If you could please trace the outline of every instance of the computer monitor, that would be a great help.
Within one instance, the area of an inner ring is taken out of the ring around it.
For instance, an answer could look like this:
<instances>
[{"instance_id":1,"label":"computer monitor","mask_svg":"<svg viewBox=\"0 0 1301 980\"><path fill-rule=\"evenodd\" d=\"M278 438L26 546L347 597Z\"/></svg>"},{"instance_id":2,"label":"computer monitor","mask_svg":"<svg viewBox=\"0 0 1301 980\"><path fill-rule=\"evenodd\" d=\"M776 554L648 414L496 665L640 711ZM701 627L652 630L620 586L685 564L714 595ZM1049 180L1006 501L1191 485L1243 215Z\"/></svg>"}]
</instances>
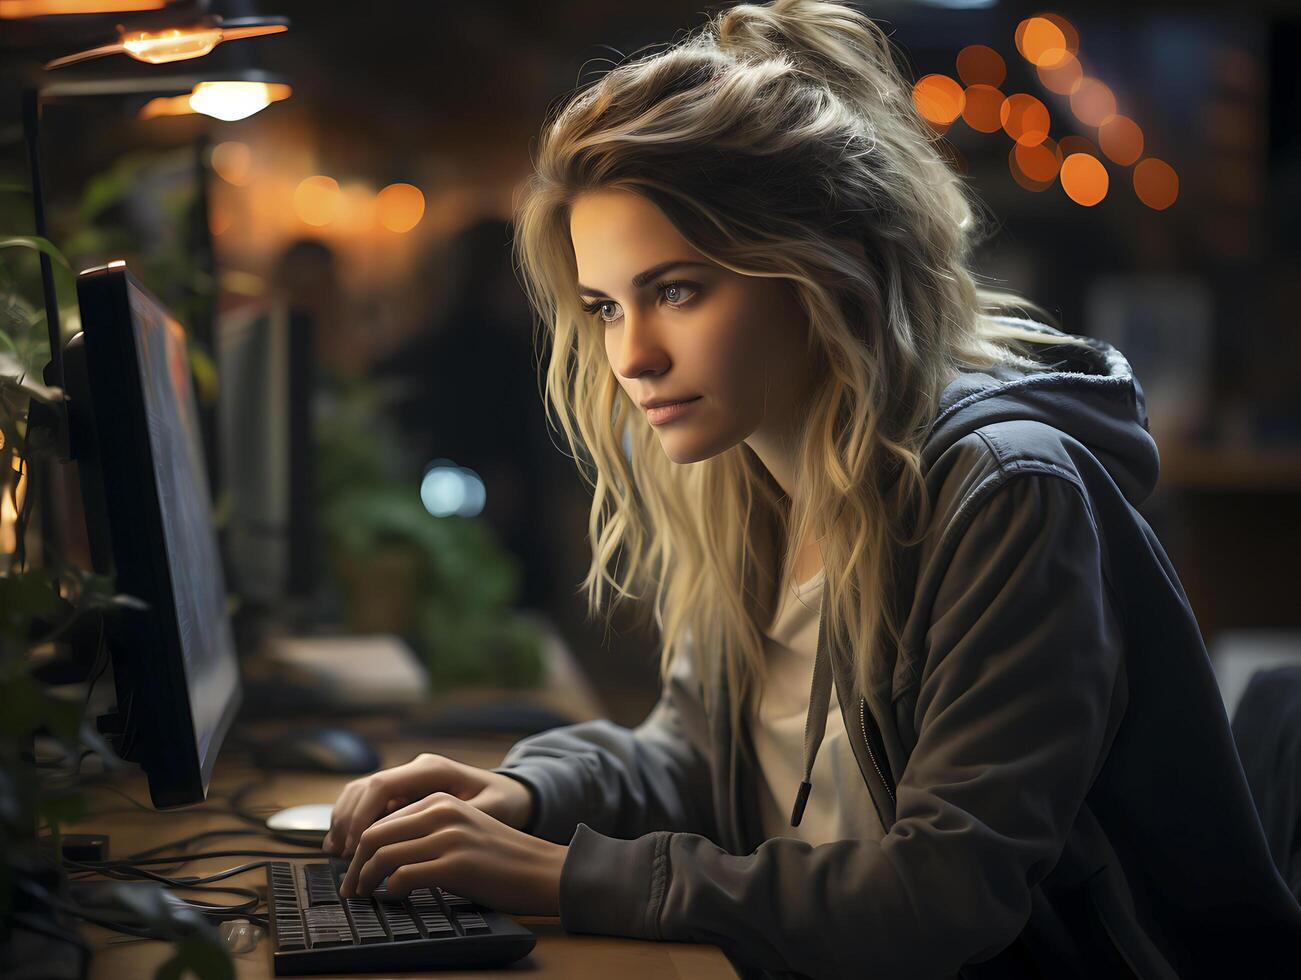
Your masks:
<instances>
[{"instance_id":1,"label":"computer monitor","mask_svg":"<svg viewBox=\"0 0 1301 980\"><path fill-rule=\"evenodd\" d=\"M278 300L256 302L221 313L215 329L219 387L217 415L220 468L228 508L223 533L224 552L232 587L241 598L264 607L281 606L284 599L309 596L317 579L316 529L314 524L312 399L314 387L313 324L309 315Z\"/></svg>"},{"instance_id":2,"label":"computer monitor","mask_svg":"<svg viewBox=\"0 0 1301 980\"><path fill-rule=\"evenodd\" d=\"M73 443L79 466L92 559L98 572L114 575L116 591L144 600L146 610L123 610L108 633L118 710L106 726L120 755L143 766L155 807L170 807L204 801L218 752L241 702L241 686L212 511L183 328L120 262L82 272L76 281L83 330L68 345L66 375L73 413Z\"/></svg>"}]
</instances>

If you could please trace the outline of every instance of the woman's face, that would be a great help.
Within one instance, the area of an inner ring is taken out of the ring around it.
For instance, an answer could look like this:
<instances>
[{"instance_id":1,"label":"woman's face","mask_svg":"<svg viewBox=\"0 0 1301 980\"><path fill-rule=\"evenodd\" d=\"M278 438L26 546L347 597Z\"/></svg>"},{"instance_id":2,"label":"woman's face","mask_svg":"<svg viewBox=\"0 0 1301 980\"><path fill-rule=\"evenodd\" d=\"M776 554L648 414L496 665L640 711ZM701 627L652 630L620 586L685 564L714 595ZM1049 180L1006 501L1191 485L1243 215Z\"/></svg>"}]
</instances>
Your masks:
<instances>
[{"instance_id":1,"label":"woman's face","mask_svg":"<svg viewBox=\"0 0 1301 980\"><path fill-rule=\"evenodd\" d=\"M576 257L580 299L591 308L592 329L602 331L610 367L639 412L648 399L698 399L680 416L653 426L668 457L681 464L710 458L746 440L784 487L789 473L788 442L809 384L806 318L786 279L740 275L714 264L690 246L664 214L646 198L626 190L602 190L581 194L571 208L570 231Z\"/></svg>"}]
</instances>

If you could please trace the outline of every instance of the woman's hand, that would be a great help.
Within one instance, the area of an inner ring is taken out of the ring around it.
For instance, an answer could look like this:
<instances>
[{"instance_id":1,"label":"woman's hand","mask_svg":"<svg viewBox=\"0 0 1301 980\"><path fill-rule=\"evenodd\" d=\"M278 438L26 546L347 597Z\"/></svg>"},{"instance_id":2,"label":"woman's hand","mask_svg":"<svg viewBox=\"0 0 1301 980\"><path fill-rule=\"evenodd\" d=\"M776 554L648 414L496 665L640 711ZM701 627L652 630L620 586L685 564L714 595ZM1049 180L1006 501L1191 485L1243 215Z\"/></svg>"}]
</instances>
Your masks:
<instances>
[{"instance_id":1,"label":"woman's hand","mask_svg":"<svg viewBox=\"0 0 1301 980\"><path fill-rule=\"evenodd\" d=\"M435 793L449 794L468 803L510 827L525 827L532 816L532 793L524 784L508 776L484 770L437 755L424 753L407 763L351 781L344 788L333 807L330 829L321 846L325 852L344 857L352 855L363 832L385 814Z\"/></svg>"},{"instance_id":2,"label":"woman's hand","mask_svg":"<svg viewBox=\"0 0 1301 980\"><path fill-rule=\"evenodd\" d=\"M569 848L533 837L504 824L471 803L441 791L385 816L362 832L352 861L339 889L345 899L367 895L387 877L386 891L389 897L403 897L416 888L437 886L477 903L512 914L558 915L560 874Z\"/></svg>"}]
</instances>

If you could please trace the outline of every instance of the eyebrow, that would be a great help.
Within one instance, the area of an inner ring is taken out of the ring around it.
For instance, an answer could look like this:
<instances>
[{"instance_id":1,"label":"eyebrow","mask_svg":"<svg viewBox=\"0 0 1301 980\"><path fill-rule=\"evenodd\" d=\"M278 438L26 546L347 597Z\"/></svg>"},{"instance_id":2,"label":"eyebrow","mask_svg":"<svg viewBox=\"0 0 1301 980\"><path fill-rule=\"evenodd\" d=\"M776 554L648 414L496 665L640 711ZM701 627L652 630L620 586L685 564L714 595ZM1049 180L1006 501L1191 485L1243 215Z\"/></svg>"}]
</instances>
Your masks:
<instances>
[{"instance_id":1,"label":"eyebrow","mask_svg":"<svg viewBox=\"0 0 1301 980\"><path fill-rule=\"evenodd\" d=\"M676 268L696 266L707 267L707 263L695 261L677 260L670 260L646 270L633 277L631 281L632 286L639 289L662 274ZM602 291L590 288L579 284L577 288L580 293L597 297L612 298Z\"/></svg>"}]
</instances>

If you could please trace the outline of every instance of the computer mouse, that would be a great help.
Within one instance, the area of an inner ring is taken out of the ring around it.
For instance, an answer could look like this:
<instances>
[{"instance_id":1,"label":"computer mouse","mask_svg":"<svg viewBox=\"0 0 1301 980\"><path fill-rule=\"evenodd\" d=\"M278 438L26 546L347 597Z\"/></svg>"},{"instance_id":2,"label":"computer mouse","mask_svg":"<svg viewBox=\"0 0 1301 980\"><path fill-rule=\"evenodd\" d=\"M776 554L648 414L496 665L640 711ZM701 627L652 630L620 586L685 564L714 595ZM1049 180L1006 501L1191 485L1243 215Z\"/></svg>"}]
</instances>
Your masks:
<instances>
[{"instance_id":1,"label":"computer mouse","mask_svg":"<svg viewBox=\"0 0 1301 980\"><path fill-rule=\"evenodd\" d=\"M347 729L335 728L321 728L296 732L269 741L256 752L257 763L263 768L301 770L354 774L370 773L380 767L379 754L366 739Z\"/></svg>"},{"instance_id":2,"label":"computer mouse","mask_svg":"<svg viewBox=\"0 0 1301 980\"><path fill-rule=\"evenodd\" d=\"M325 836L330 827L333 807L330 803L298 805L281 810L267 818L266 827L273 832L288 835L313 837L318 841Z\"/></svg>"}]
</instances>

